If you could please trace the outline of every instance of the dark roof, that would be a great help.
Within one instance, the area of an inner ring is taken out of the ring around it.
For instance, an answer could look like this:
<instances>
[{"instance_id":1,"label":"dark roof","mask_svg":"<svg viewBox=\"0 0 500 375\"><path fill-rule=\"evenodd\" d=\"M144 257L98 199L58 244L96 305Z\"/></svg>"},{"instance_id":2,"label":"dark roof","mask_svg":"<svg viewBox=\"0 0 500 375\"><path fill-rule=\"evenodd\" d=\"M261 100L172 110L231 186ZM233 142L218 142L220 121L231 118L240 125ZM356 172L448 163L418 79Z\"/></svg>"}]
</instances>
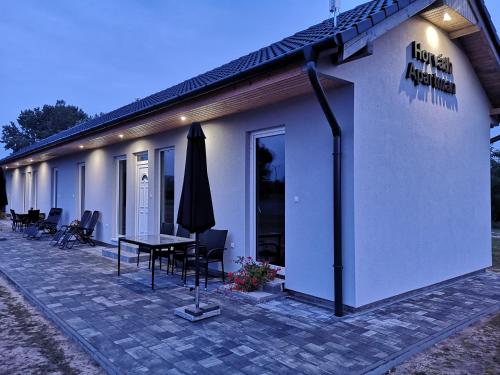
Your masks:
<instances>
[{"instance_id":1,"label":"dark roof","mask_svg":"<svg viewBox=\"0 0 500 375\"><path fill-rule=\"evenodd\" d=\"M119 108L96 118L83 122L26 147L14 153L0 161L2 163L21 157L55 144L67 141L76 136L108 126L131 117L175 102L200 91L237 77L245 73L254 71L258 68L277 61L300 53L303 47L333 37L339 43L349 40L375 23L379 22L387 16L398 10L398 2L402 8L409 4L409 0L373 0L340 14L338 18L337 28L333 26L333 21L329 19L275 43L248 54L212 70L139 100Z\"/></svg>"},{"instance_id":2,"label":"dark roof","mask_svg":"<svg viewBox=\"0 0 500 375\"><path fill-rule=\"evenodd\" d=\"M406 7L415 0L373 0L358 6L339 15L337 25L333 25L333 20L329 19L284 39L239 58L219 67L137 101L129 104L103 115L78 124L71 128L60 132L22 149L1 160L0 163L5 163L51 146L68 141L77 136L82 136L93 131L110 126L127 119L174 103L200 93L208 89L212 89L274 63L299 55L304 47L310 45L330 40L340 45L350 40L399 10Z\"/></svg>"}]
</instances>

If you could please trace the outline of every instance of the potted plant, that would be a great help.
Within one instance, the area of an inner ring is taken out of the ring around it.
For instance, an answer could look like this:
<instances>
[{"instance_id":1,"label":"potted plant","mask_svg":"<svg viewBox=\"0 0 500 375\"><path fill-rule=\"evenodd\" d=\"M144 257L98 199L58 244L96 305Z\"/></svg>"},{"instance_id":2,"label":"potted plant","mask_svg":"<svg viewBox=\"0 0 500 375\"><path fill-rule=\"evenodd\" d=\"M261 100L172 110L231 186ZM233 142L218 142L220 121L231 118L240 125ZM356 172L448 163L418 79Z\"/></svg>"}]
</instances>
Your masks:
<instances>
[{"instance_id":1,"label":"potted plant","mask_svg":"<svg viewBox=\"0 0 500 375\"><path fill-rule=\"evenodd\" d=\"M233 284L231 288L233 290L245 292L250 292L262 289L263 285L267 282L274 280L279 269L280 268L274 268L267 262L257 262L251 256L245 257L241 256L234 262L240 265L240 269L236 272L232 272L228 273L228 277L231 283Z\"/></svg>"}]
</instances>

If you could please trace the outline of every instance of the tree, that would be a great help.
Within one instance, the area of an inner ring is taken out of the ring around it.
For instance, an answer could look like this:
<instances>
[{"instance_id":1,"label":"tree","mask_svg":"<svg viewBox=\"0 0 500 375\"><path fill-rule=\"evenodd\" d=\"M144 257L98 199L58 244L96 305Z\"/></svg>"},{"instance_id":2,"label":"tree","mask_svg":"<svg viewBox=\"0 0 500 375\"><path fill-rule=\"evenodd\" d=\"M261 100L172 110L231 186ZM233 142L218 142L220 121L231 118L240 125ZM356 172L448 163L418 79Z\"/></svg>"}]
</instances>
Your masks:
<instances>
[{"instance_id":1,"label":"tree","mask_svg":"<svg viewBox=\"0 0 500 375\"><path fill-rule=\"evenodd\" d=\"M492 217L492 221L496 222L500 221L500 150L490 147L490 160L491 182L491 203Z\"/></svg>"},{"instance_id":2,"label":"tree","mask_svg":"<svg viewBox=\"0 0 500 375\"><path fill-rule=\"evenodd\" d=\"M11 121L10 123L3 126L0 142L4 143L4 147L15 152L27 146L58 132L68 129L78 123L90 118L82 109L72 105L66 105L65 100L57 100L56 105L44 105L41 109L38 107L21 111L17 119L17 124Z\"/></svg>"}]
</instances>

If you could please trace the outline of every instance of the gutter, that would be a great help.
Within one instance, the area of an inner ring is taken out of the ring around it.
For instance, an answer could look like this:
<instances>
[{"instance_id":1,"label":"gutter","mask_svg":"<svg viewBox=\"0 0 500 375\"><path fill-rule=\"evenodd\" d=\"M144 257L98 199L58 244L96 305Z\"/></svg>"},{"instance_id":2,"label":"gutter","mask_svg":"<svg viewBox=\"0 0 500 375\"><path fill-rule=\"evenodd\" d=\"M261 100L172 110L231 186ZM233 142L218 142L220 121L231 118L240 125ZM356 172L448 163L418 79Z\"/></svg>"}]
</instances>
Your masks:
<instances>
[{"instance_id":1,"label":"gutter","mask_svg":"<svg viewBox=\"0 0 500 375\"><path fill-rule=\"evenodd\" d=\"M327 97L319 79L317 68L317 50L312 46L307 46L303 49L303 53L306 63L305 67L307 74L316 96L331 129L333 138L333 222L333 248L334 262L333 266L334 270L334 299L335 315L339 317L343 316L343 280L342 249L342 216L341 193L341 179L342 173L341 166L341 140L342 130L328 102Z\"/></svg>"}]
</instances>

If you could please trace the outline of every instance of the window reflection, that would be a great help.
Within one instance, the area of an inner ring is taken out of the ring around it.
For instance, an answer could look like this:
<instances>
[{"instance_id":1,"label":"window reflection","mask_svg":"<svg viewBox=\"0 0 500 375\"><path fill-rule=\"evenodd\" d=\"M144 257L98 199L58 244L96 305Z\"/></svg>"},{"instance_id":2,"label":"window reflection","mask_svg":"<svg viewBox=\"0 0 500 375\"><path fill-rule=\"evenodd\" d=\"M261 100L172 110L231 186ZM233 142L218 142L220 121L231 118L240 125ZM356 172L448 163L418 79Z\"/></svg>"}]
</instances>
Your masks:
<instances>
[{"instance_id":1,"label":"window reflection","mask_svg":"<svg viewBox=\"0 0 500 375\"><path fill-rule=\"evenodd\" d=\"M160 151L160 217L160 223L174 223L174 148Z\"/></svg>"},{"instance_id":2,"label":"window reflection","mask_svg":"<svg viewBox=\"0 0 500 375\"><path fill-rule=\"evenodd\" d=\"M267 261L274 265L285 267L285 137L283 133L277 135L261 137L256 140L256 233L257 237L256 256L257 260L262 261Z\"/></svg>"}]
</instances>

